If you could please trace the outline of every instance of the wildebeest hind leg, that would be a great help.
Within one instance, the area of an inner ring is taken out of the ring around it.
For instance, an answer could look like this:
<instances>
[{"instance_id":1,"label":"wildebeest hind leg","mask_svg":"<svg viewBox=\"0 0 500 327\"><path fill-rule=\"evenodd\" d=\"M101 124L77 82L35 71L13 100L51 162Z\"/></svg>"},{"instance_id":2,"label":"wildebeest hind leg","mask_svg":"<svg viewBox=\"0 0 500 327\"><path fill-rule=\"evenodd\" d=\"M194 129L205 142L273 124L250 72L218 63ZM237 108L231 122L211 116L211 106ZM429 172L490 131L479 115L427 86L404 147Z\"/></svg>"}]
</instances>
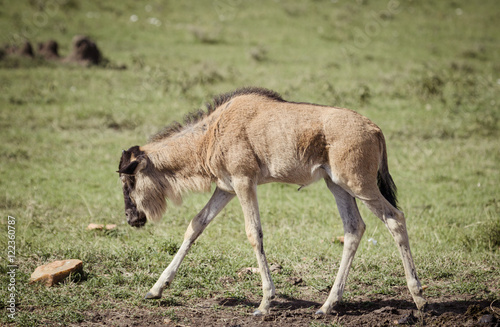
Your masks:
<instances>
[{"instance_id":1,"label":"wildebeest hind leg","mask_svg":"<svg viewBox=\"0 0 500 327\"><path fill-rule=\"evenodd\" d=\"M372 200L365 200L363 201L370 210L379 218L383 221L393 237L399 249L403 263L408 287L416 305L419 310L423 310L427 302L423 296L423 290L420 282L417 276L415 265L411 254L409 241L404 214L393 206L380 194Z\"/></svg>"}]
</instances>

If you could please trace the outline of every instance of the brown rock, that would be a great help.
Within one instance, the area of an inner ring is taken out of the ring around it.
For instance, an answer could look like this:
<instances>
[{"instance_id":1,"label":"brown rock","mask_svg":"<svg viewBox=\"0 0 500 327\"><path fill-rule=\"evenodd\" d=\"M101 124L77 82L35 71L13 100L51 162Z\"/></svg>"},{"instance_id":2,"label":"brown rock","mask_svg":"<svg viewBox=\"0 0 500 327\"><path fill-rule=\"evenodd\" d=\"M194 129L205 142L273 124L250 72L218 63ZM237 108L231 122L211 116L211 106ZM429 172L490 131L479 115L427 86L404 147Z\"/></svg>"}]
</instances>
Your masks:
<instances>
[{"instance_id":1,"label":"brown rock","mask_svg":"<svg viewBox=\"0 0 500 327\"><path fill-rule=\"evenodd\" d=\"M105 229L108 230L112 230L117 228L117 225L115 224L105 224L107 225L101 224L91 223L87 226L87 230L101 230Z\"/></svg>"},{"instance_id":2,"label":"brown rock","mask_svg":"<svg viewBox=\"0 0 500 327\"><path fill-rule=\"evenodd\" d=\"M104 228L104 225L103 224L99 224L91 223L87 226L87 230L100 230Z\"/></svg>"},{"instance_id":3,"label":"brown rock","mask_svg":"<svg viewBox=\"0 0 500 327\"><path fill-rule=\"evenodd\" d=\"M29 281L30 283L37 282L43 282L47 286L52 286L60 282L72 273L78 272L82 271L83 265L82 261L77 259L70 259L68 260L55 261L51 263L37 267L34 272L33 272Z\"/></svg>"}]
</instances>

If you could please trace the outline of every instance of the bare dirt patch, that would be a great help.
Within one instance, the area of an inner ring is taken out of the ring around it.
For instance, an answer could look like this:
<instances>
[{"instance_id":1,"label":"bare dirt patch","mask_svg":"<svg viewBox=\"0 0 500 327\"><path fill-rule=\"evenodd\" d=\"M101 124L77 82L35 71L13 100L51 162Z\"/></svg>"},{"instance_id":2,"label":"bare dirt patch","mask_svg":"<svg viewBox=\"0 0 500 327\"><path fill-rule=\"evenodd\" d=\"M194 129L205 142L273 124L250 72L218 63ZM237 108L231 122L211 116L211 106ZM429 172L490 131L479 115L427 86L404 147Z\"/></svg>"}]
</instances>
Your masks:
<instances>
[{"instance_id":1,"label":"bare dirt patch","mask_svg":"<svg viewBox=\"0 0 500 327\"><path fill-rule=\"evenodd\" d=\"M229 298L219 298L191 301L184 304L154 308L129 308L121 310L101 310L84 312L85 320L75 326L232 326L380 326L393 326L397 325L416 326L500 326L500 303L482 300L468 300L464 298L454 297L431 298L428 306L423 314L416 310L412 302L388 296L376 296L369 299L361 298L339 305L332 314L322 317L317 317L314 313L320 306L320 302L315 302L289 298L279 297L274 301L272 313L263 317L253 317L251 314L259 301L245 301Z\"/></svg>"}]
</instances>

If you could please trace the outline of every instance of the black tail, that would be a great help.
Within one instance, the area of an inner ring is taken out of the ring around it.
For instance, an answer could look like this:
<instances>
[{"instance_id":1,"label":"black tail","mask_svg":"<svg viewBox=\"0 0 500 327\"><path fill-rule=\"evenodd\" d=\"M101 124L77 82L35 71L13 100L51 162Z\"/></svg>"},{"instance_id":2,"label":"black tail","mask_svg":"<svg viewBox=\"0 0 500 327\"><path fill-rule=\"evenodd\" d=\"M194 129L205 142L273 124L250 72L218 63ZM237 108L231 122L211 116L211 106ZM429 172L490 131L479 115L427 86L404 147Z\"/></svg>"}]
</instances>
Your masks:
<instances>
[{"instance_id":1,"label":"black tail","mask_svg":"<svg viewBox=\"0 0 500 327\"><path fill-rule=\"evenodd\" d=\"M387 153L386 148L385 141L382 136L382 143L383 149L382 160L378 171L377 178L377 183L380 191L387 201L396 208L399 209L397 202L397 188L389 172L387 158Z\"/></svg>"}]
</instances>

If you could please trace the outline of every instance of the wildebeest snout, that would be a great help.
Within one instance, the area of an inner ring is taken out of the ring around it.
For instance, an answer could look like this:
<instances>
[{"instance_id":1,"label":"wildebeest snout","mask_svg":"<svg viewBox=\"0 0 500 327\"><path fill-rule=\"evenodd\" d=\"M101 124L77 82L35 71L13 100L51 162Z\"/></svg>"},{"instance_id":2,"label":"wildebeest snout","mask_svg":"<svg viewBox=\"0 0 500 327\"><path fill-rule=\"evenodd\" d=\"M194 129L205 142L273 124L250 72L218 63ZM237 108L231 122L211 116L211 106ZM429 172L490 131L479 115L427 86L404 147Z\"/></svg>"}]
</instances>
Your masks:
<instances>
[{"instance_id":1,"label":"wildebeest snout","mask_svg":"<svg viewBox=\"0 0 500 327\"><path fill-rule=\"evenodd\" d=\"M141 212L138 212L137 209L133 208L129 208L125 210L125 214L127 219L128 224L134 227L141 227L145 225L147 221L147 218L145 214Z\"/></svg>"}]
</instances>

